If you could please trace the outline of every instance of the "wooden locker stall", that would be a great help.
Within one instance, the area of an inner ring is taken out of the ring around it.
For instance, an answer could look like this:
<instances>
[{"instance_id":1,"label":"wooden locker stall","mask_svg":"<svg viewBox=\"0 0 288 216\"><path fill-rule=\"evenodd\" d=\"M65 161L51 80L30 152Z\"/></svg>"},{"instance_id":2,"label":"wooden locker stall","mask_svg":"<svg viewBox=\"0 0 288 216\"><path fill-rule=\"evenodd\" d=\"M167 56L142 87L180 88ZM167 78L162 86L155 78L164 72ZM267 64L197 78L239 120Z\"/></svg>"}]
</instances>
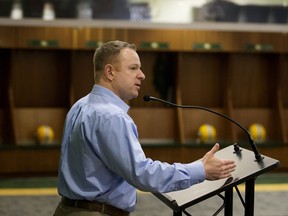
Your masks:
<instances>
[{"instance_id":1,"label":"wooden locker stall","mask_svg":"<svg viewBox=\"0 0 288 216\"><path fill-rule=\"evenodd\" d=\"M181 103L185 105L190 105L204 107L223 114L227 116L227 99L226 95L227 81L227 69L226 65L227 61L227 54L218 52L206 53L193 52L191 53L180 53L179 72L178 77L179 81L178 83L181 93ZM185 139L184 143L199 143L198 130L202 124L209 124L215 127L217 135L216 139L213 141L220 140L224 142L230 139L230 132L229 128L230 122L224 118L206 111L198 109L185 109L182 116L184 124Z\"/></svg>"},{"instance_id":2,"label":"wooden locker stall","mask_svg":"<svg viewBox=\"0 0 288 216\"><path fill-rule=\"evenodd\" d=\"M232 75L232 93L233 115L236 121L241 122L242 125L248 129L252 124L257 123L263 125L267 132L266 142L268 143L281 141L281 136L279 132L281 131L281 126L279 123L279 115L277 105L277 99L278 73L277 66L276 68L278 55L273 53L239 53L231 55L229 64ZM247 135L237 128L233 127L236 131L238 139L243 140L247 143Z\"/></svg>"},{"instance_id":3,"label":"wooden locker stall","mask_svg":"<svg viewBox=\"0 0 288 216\"><path fill-rule=\"evenodd\" d=\"M14 27L1 26L0 29L0 145L10 145L14 143L14 135L11 110L9 98L9 92L10 88L9 87L10 73L11 49L15 47L16 41L16 28Z\"/></svg>"},{"instance_id":4,"label":"wooden locker stall","mask_svg":"<svg viewBox=\"0 0 288 216\"><path fill-rule=\"evenodd\" d=\"M65 115L69 106L69 92L70 70L69 59L70 53L66 51L60 50L14 50L11 59L11 77L10 84L11 92L10 99L12 106L13 123L14 127L16 144L35 144L36 128L41 125L48 125L52 127L55 132L55 142L59 143L62 133L61 135Z\"/></svg>"}]
</instances>

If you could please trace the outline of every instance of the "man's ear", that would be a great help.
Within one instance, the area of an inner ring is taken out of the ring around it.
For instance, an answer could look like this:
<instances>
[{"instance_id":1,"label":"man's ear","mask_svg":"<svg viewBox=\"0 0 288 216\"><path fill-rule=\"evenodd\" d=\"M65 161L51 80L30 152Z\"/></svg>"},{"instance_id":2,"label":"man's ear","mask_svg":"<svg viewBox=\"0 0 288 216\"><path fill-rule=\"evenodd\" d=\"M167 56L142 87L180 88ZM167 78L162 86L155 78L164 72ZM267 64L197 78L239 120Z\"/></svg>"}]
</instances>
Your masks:
<instances>
[{"instance_id":1,"label":"man's ear","mask_svg":"<svg viewBox=\"0 0 288 216\"><path fill-rule=\"evenodd\" d=\"M106 78L110 81L112 81L114 77L114 68L111 64L107 64L104 69L104 71Z\"/></svg>"}]
</instances>

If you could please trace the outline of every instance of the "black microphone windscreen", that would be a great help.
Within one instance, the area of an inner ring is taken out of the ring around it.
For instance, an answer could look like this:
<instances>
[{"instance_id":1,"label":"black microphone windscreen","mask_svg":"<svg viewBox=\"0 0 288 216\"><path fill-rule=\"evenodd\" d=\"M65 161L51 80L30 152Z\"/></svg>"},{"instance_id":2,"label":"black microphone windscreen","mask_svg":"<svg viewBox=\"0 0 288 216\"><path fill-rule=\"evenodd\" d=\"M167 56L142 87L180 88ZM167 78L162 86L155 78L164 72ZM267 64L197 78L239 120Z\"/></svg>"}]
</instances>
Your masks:
<instances>
[{"instance_id":1,"label":"black microphone windscreen","mask_svg":"<svg viewBox=\"0 0 288 216\"><path fill-rule=\"evenodd\" d=\"M150 101L151 97L150 99L150 96L146 95L143 97L143 100L147 102Z\"/></svg>"}]
</instances>

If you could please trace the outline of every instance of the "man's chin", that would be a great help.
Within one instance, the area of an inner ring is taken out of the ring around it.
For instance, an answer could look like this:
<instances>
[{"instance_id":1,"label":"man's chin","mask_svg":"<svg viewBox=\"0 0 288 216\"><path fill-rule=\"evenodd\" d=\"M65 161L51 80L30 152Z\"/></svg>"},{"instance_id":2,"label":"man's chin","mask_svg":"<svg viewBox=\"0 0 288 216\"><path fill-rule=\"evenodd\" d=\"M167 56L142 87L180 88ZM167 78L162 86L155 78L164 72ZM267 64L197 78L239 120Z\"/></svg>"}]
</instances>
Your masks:
<instances>
[{"instance_id":1,"label":"man's chin","mask_svg":"<svg viewBox=\"0 0 288 216\"><path fill-rule=\"evenodd\" d=\"M131 96L129 100L137 98L139 95L138 91L137 93L136 93L132 95Z\"/></svg>"}]
</instances>

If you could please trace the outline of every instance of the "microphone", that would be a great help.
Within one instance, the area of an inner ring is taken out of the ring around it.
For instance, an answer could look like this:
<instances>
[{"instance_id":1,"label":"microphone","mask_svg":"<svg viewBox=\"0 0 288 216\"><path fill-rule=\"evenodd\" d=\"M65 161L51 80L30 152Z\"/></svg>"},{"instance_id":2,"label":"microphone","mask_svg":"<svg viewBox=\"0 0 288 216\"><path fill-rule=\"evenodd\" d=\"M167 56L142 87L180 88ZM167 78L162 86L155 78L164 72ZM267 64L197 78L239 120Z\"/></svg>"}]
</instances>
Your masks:
<instances>
[{"instance_id":1,"label":"microphone","mask_svg":"<svg viewBox=\"0 0 288 216\"><path fill-rule=\"evenodd\" d=\"M225 115L212 110L205 107L188 105L180 105L151 96L145 95L142 99L146 102L153 101L157 101L174 107L181 108L188 108L199 109L204 110L222 117L232 122L242 129L247 135L248 137L249 143L254 153L256 161L259 162L263 160L264 158L259 152L257 147L252 137L247 129L237 122L231 118ZM237 148L236 153L239 151L240 151L238 146L234 146L234 148Z\"/></svg>"}]
</instances>

